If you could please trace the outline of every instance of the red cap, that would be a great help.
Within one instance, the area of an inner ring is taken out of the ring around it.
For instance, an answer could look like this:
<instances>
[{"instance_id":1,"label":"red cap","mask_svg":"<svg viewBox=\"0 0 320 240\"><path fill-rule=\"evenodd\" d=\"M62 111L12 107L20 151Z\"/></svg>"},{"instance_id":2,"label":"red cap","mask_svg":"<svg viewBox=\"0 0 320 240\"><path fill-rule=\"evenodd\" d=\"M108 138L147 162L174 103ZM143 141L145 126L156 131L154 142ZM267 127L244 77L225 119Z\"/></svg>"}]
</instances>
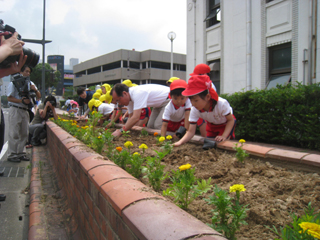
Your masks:
<instances>
[{"instance_id":1,"label":"red cap","mask_svg":"<svg viewBox=\"0 0 320 240\"><path fill-rule=\"evenodd\" d=\"M174 80L171 84L170 87L170 91L174 90L175 89L181 88L186 89L188 85L185 80L179 79L178 80Z\"/></svg>"},{"instance_id":2,"label":"red cap","mask_svg":"<svg viewBox=\"0 0 320 240\"><path fill-rule=\"evenodd\" d=\"M189 79L187 88L182 93L182 95L187 96L192 96L200 93L208 89L211 96L211 98L217 101L218 101L218 95L216 91L212 88L212 83L209 76L205 75L194 75Z\"/></svg>"},{"instance_id":3,"label":"red cap","mask_svg":"<svg viewBox=\"0 0 320 240\"><path fill-rule=\"evenodd\" d=\"M192 76L193 75L197 75L201 74L210 73L211 70L209 66L206 64L201 63L201 64L196 65L194 69L193 73L189 74Z\"/></svg>"}]
</instances>

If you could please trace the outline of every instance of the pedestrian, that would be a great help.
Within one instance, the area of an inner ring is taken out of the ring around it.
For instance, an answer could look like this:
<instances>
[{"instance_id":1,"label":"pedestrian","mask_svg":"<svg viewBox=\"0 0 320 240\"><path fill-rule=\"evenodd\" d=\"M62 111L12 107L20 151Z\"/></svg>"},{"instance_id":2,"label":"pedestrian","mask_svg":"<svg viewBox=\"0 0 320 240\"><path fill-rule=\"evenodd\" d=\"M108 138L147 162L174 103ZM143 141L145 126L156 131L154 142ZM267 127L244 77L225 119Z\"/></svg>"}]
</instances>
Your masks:
<instances>
[{"instance_id":1,"label":"pedestrian","mask_svg":"<svg viewBox=\"0 0 320 240\"><path fill-rule=\"evenodd\" d=\"M88 114L90 110L88 107L82 116L83 109L84 111L84 106L88 104L88 102L92 99L93 93L93 92L89 90L91 89L87 89L83 87L79 87L77 90L77 93L79 97L78 101L79 107L79 113L80 119L84 119Z\"/></svg>"}]
</instances>

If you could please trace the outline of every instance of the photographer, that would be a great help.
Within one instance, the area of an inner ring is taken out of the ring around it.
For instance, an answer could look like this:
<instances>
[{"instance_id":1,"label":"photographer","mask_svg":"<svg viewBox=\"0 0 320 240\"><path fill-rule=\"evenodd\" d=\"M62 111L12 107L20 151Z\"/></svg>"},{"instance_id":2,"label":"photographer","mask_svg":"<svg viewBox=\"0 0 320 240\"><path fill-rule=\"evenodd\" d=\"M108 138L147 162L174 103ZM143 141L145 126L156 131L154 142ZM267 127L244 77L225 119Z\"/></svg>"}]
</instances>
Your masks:
<instances>
[{"instance_id":1,"label":"photographer","mask_svg":"<svg viewBox=\"0 0 320 240\"><path fill-rule=\"evenodd\" d=\"M29 116L28 109L31 103L31 99L28 92L27 95L22 95L14 84L17 79L24 81L29 81L30 80L24 78L23 74L30 75L30 68L23 66L23 72L21 72L21 75L12 75L11 78L12 81L9 83L8 88L7 98L10 106L9 111L9 141L8 139L9 147L9 151L7 160L12 162L29 161L30 159L26 157L26 153L24 148L27 142L28 138L28 132ZM32 81L30 81L30 90L32 90L37 93L37 97L40 96L40 93Z\"/></svg>"},{"instance_id":2,"label":"photographer","mask_svg":"<svg viewBox=\"0 0 320 240\"><path fill-rule=\"evenodd\" d=\"M50 95L45 99L45 101L39 105L34 118L29 127L29 135L31 139L30 141L33 146L36 146L41 145L41 140L45 139L47 135L46 132L45 123L48 119L52 117L57 121L58 117L55 110L56 104L56 99L54 96Z\"/></svg>"}]
</instances>

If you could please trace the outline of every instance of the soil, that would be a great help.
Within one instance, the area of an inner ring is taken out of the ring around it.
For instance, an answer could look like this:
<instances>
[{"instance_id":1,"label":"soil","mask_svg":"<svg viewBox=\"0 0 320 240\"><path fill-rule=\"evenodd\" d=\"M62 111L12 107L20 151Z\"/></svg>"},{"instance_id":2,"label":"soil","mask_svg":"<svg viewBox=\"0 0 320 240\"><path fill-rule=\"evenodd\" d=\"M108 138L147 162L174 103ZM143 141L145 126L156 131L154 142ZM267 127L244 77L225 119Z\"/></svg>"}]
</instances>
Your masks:
<instances>
[{"instance_id":1,"label":"soil","mask_svg":"<svg viewBox=\"0 0 320 240\"><path fill-rule=\"evenodd\" d=\"M247 218L245 220L249 225L242 225L240 229L236 234L237 239L243 240L250 239L273 239L278 236L265 226L280 228L292 222L291 213L294 213L299 216L304 215L304 210L310 201L318 213L320 206L320 178L319 173L305 172L294 166L285 168L280 166L275 163L266 162L257 158L246 158L244 165L240 164L235 157L235 153L217 149L202 150L202 145L187 143L179 147L174 148L172 153L166 156L163 160L166 172L177 170L179 166L189 163L196 169L195 174L198 179L205 179L212 178L211 185L215 185L229 192L229 187L235 184L242 184L246 187L246 192L241 192L240 203L245 205L248 204ZM149 147L145 154L156 155L155 150L160 150L155 137L151 135L147 136L142 136L141 132L132 130L127 137L122 136L118 139L114 140L115 147L120 146L124 148L123 144L127 141L131 141L133 145L130 152L143 152L138 148L143 142ZM205 223L211 223L212 214L210 210L214 207L203 200L214 193L210 191L200 197L189 205L187 212ZM160 193L167 188L170 183L168 178L162 185ZM148 185L148 180L144 177L141 181Z\"/></svg>"}]
</instances>

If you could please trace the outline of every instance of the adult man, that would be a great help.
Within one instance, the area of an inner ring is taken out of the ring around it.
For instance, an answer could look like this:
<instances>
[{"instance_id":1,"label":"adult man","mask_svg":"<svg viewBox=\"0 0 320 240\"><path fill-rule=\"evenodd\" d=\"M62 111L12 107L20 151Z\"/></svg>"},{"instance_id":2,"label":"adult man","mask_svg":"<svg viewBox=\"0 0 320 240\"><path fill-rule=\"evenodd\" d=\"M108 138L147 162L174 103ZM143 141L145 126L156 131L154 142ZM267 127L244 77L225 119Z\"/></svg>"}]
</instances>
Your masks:
<instances>
[{"instance_id":1,"label":"adult man","mask_svg":"<svg viewBox=\"0 0 320 240\"><path fill-rule=\"evenodd\" d=\"M156 129L160 129L162 124L162 117L165 107L169 101L168 95L170 90L170 88L166 86L155 84L145 84L130 88L124 84L117 83L113 88L111 92L114 101L121 105L124 105L128 107L129 118L124 127L120 130L116 130L113 134L115 136L120 136L122 131L126 131L130 129L139 121L142 109L148 107L153 107L149 120L147 127Z\"/></svg>"},{"instance_id":2,"label":"adult man","mask_svg":"<svg viewBox=\"0 0 320 240\"><path fill-rule=\"evenodd\" d=\"M21 68L25 63L28 57L23 55L22 47L24 44L24 42L17 39L18 34L16 31L11 38L5 39L4 36L1 36L0 55L0 63L4 60L9 56L13 56L18 55L20 54L19 61L18 63L15 62L11 63L9 68L0 68L0 87L2 84L2 77L19 72ZM1 153L4 142L5 125L4 120L3 113L1 107L1 97L0 100L0 116L1 114L0 121L0 151ZM2 194L0 194L0 201L5 201L6 197L6 195ZM3 170L0 174L1 175L3 175Z\"/></svg>"},{"instance_id":3,"label":"adult man","mask_svg":"<svg viewBox=\"0 0 320 240\"><path fill-rule=\"evenodd\" d=\"M55 110L56 103L56 99L54 96L50 95L45 99L44 103L41 103L38 108L34 118L29 127L29 134L31 137L30 143L34 146L37 146L41 144L41 140L45 139L47 135L46 133L45 126L45 121L47 121L50 117L54 117L55 121L56 119L57 121L58 117Z\"/></svg>"},{"instance_id":4,"label":"adult man","mask_svg":"<svg viewBox=\"0 0 320 240\"><path fill-rule=\"evenodd\" d=\"M9 149L8 156L7 160L12 162L29 161L30 159L26 157L25 146L27 142L28 138L28 129L29 119L28 106L31 102L31 98L27 96L22 96L17 89L14 84L15 79L9 83L8 88L7 98L10 106L9 111L9 136L8 143ZM36 91L37 98L40 98L40 93L32 81L30 81L30 90ZM23 70L20 74L30 75L30 68L27 66L23 66Z\"/></svg>"},{"instance_id":5,"label":"adult man","mask_svg":"<svg viewBox=\"0 0 320 240\"><path fill-rule=\"evenodd\" d=\"M92 99L93 93L92 91L85 91L87 90L83 87L79 87L77 90L77 93L79 97L78 101L79 105L79 113L80 119L84 119L88 114L90 111L89 107L86 111L85 111L83 115L81 116L83 108L84 108L84 104L88 104L88 102Z\"/></svg>"}]
</instances>

